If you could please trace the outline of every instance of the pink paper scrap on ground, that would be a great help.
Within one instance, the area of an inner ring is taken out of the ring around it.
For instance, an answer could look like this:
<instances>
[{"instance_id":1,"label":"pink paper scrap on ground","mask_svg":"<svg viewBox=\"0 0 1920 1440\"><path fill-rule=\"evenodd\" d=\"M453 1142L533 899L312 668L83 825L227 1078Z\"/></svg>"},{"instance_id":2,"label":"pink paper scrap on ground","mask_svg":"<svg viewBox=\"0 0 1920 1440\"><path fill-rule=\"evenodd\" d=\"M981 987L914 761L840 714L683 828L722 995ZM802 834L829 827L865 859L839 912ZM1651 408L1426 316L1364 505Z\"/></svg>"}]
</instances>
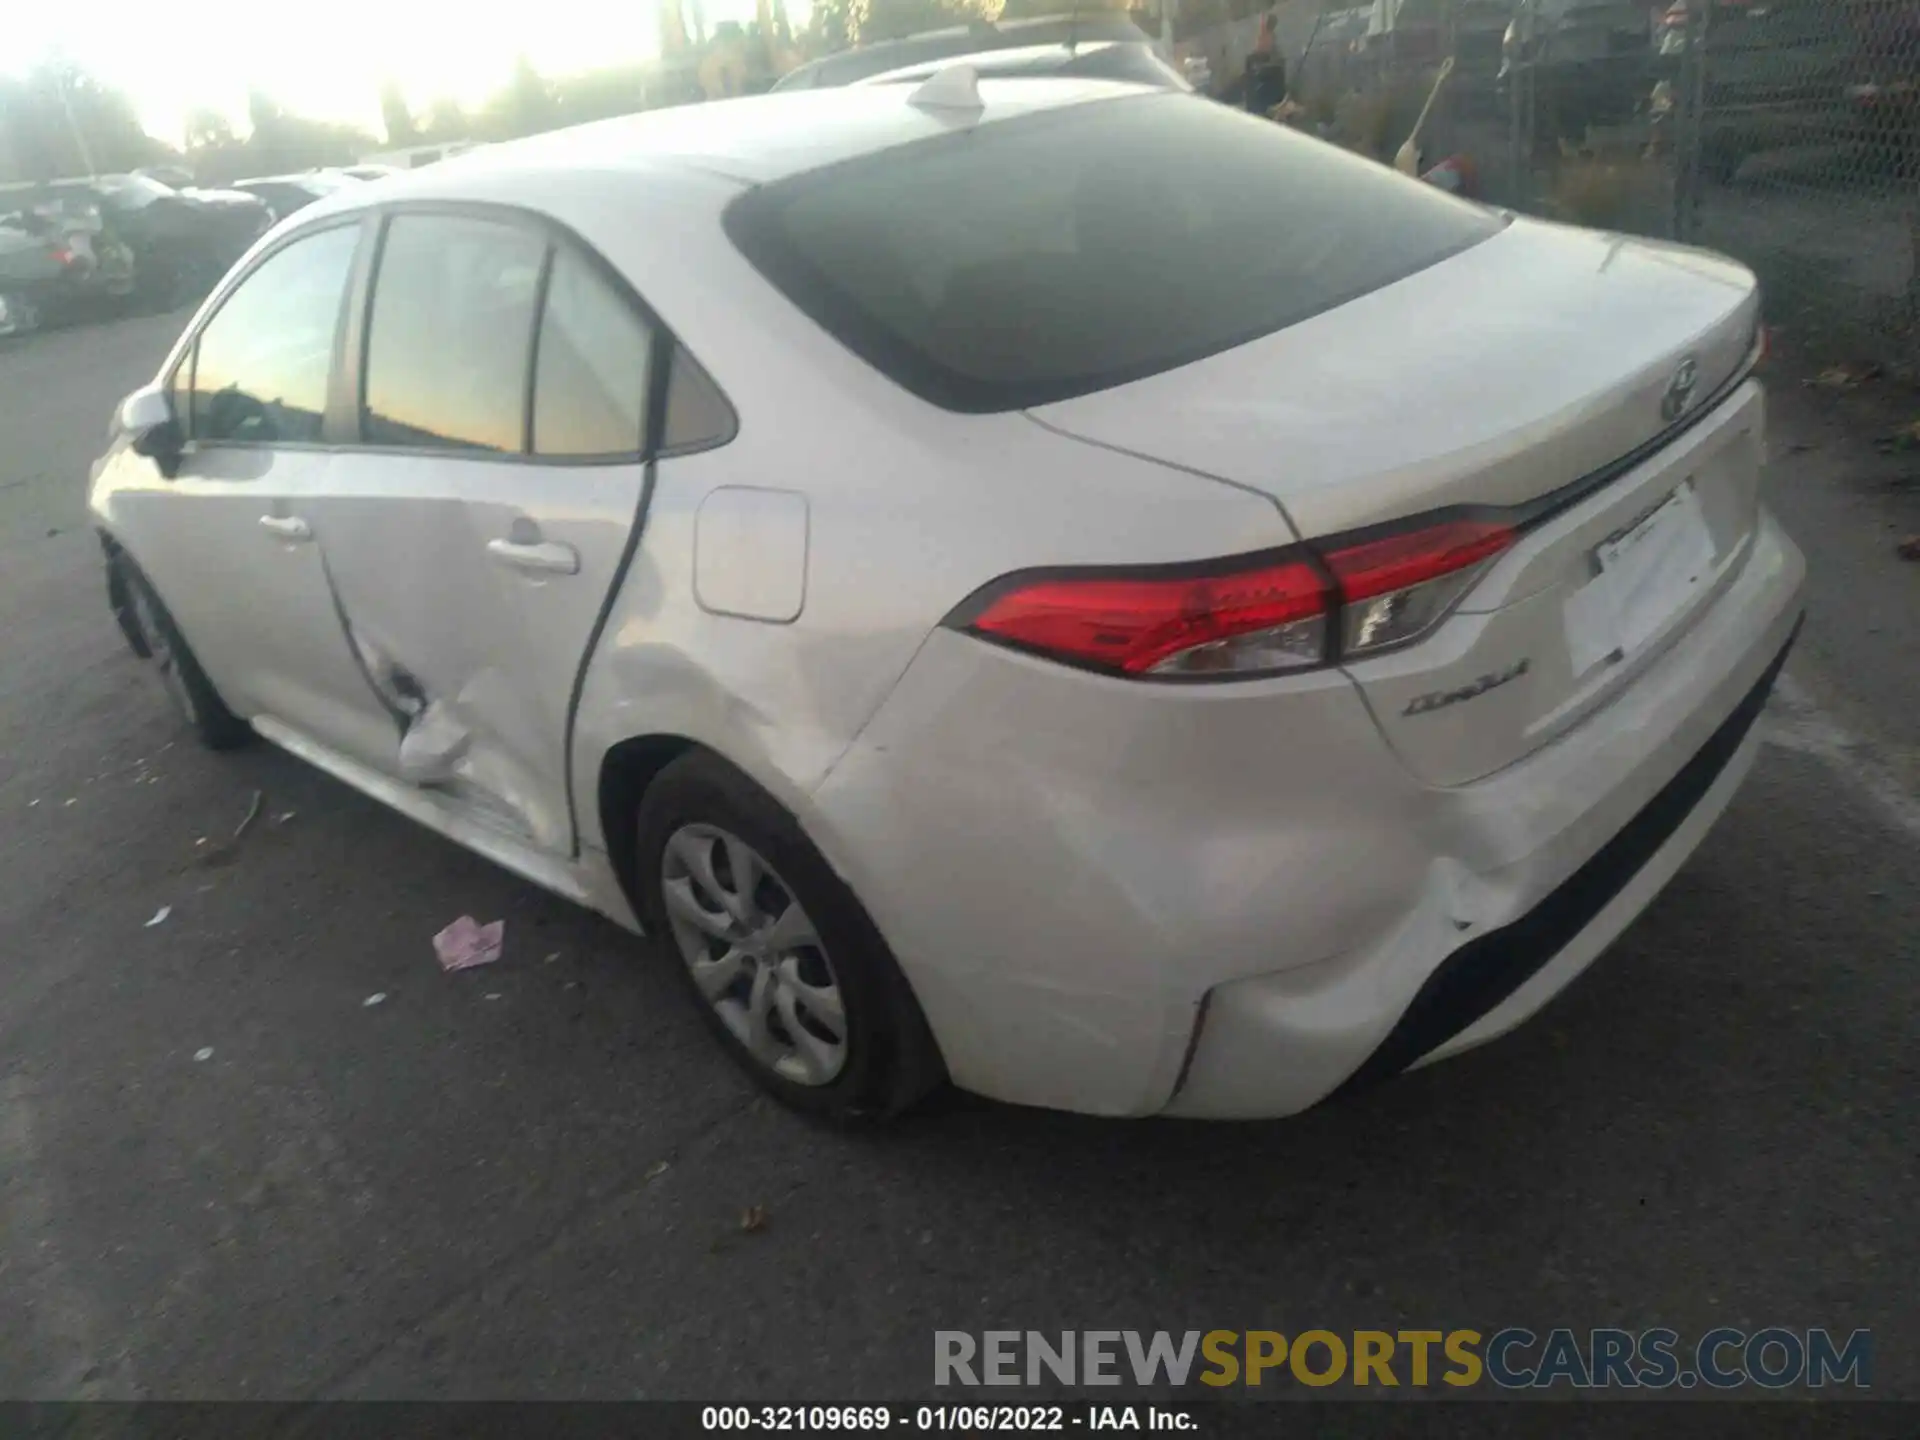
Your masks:
<instances>
[{"instance_id":1,"label":"pink paper scrap on ground","mask_svg":"<svg viewBox=\"0 0 1920 1440\"><path fill-rule=\"evenodd\" d=\"M501 958L504 940L504 919L481 926L470 916L463 915L434 937L435 952L444 971L453 972L491 963Z\"/></svg>"}]
</instances>

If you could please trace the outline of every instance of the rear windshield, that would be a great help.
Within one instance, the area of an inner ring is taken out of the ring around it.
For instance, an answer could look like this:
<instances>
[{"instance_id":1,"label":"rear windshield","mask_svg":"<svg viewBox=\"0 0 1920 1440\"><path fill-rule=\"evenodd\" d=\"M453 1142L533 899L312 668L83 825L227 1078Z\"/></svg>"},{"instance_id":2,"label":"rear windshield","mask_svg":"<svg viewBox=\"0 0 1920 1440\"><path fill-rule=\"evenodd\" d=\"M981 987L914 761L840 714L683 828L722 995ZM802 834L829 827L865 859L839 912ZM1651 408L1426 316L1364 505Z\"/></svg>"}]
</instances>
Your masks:
<instances>
[{"instance_id":1,"label":"rear windshield","mask_svg":"<svg viewBox=\"0 0 1920 1440\"><path fill-rule=\"evenodd\" d=\"M952 411L987 412L1039 405L1142 378L1261 337L1404 278L1496 233L1504 218L1271 122L1189 95L1160 95L1101 101L973 127L801 175L749 193L729 207L726 224L734 243L792 302L865 360L910 390Z\"/></svg>"}]
</instances>

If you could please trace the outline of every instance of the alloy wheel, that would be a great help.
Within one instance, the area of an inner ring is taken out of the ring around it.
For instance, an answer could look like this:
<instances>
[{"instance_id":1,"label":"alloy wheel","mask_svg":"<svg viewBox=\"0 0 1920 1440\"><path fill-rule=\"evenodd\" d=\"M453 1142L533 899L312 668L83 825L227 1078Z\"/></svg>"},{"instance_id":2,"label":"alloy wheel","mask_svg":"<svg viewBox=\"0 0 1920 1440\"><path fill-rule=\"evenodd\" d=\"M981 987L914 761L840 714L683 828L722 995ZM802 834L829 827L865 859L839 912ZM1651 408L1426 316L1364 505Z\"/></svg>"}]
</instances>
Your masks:
<instances>
[{"instance_id":1,"label":"alloy wheel","mask_svg":"<svg viewBox=\"0 0 1920 1440\"><path fill-rule=\"evenodd\" d=\"M689 823L674 831L664 847L661 862L662 899L676 944L697 988L727 1028L759 1064L789 1082L814 1088L831 1083L846 1067L848 1050L845 1006L835 971L815 926L787 884L752 846L719 826Z\"/></svg>"}]
</instances>

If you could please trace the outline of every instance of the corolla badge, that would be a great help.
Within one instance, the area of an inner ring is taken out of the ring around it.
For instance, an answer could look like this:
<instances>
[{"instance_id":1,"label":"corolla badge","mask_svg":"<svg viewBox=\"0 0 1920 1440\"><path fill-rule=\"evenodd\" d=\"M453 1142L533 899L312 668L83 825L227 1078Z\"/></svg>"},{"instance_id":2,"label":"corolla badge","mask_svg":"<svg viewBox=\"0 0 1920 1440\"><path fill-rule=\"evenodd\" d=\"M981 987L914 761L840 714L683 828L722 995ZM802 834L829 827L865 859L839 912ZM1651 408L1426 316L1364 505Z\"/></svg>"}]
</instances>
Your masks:
<instances>
[{"instance_id":1,"label":"corolla badge","mask_svg":"<svg viewBox=\"0 0 1920 1440\"><path fill-rule=\"evenodd\" d=\"M1661 401L1661 413L1663 420L1670 422L1678 419L1692 401L1698 380L1698 365L1695 357L1687 356L1678 366L1669 381Z\"/></svg>"},{"instance_id":2,"label":"corolla badge","mask_svg":"<svg viewBox=\"0 0 1920 1440\"><path fill-rule=\"evenodd\" d=\"M1522 658L1503 670L1483 675L1466 685L1453 689L1431 692L1414 697L1403 710L1403 716L1410 717L1431 713L1478 697L1527 674L1530 668L1530 659Z\"/></svg>"}]
</instances>

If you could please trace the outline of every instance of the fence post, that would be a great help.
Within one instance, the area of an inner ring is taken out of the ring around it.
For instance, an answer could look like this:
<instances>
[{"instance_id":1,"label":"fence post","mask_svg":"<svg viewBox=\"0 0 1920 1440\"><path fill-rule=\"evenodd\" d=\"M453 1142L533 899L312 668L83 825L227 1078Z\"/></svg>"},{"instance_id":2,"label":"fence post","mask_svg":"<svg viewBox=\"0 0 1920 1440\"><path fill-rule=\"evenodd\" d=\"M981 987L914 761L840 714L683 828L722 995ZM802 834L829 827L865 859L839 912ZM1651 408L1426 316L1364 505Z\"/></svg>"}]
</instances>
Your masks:
<instances>
[{"instance_id":1,"label":"fence post","mask_svg":"<svg viewBox=\"0 0 1920 1440\"><path fill-rule=\"evenodd\" d=\"M1685 243L1695 243L1700 229L1701 179L1701 158L1704 142L1709 0L1691 0L1687 12L1684 46L1675 101L1676 134L1674 138L1675 175L1672 238Z\"/></svg>"},{"instance_id":2,"label":"fence post","mask_svg":"<svg viewBox=\"0 0 1920 1440\"><path fill-rule=\"evenodd\" d=\"M1510 186L1513 206L1520 209L1532 209L1532 167L1535 137L1534 0L1520 0L1513 20L1517 41L1508 77Z\"/></svg>"}]
</instances>

